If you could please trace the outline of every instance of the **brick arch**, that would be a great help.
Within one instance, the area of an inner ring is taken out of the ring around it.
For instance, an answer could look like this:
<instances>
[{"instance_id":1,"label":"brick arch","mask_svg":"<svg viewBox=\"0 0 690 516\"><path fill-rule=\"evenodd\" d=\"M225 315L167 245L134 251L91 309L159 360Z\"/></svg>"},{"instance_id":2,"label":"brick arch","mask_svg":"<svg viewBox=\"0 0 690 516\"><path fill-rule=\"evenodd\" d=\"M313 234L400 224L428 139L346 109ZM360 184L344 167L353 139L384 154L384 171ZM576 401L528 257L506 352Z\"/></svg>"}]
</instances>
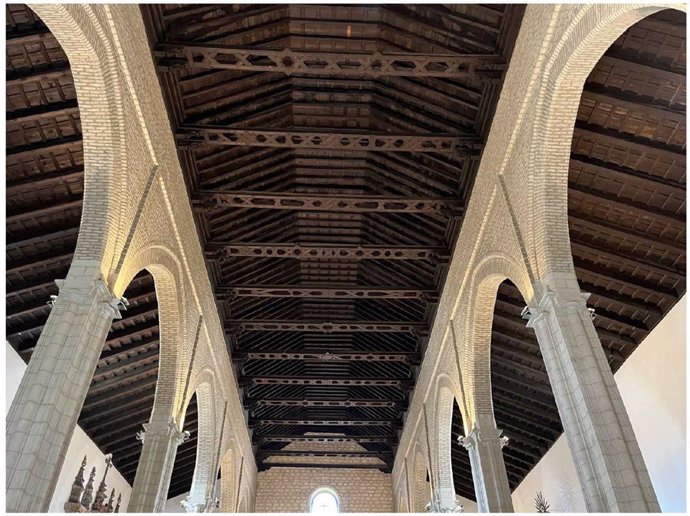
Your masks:
<instances>
[{"instance_id":1,"label":"brick arch","mask_svg":"<svg viewBox=\"0 0 690 516\"><path fill-rule=\"evenodd\" d=\"M192 384L196 387L192 392L196 394L198 411L198 432L195 467L190 492L188 499L191 504L198 506L206 503L207 496L212 494L209 490L215 479L214 473L218 474L214 467L215 458L217 450L217 422L215 400L217 393L215 382L215 377L211 371L207 369L202 371Z\"/></svg>"},{"instance_id":2,"label":"brick arch","mask_svg":"<svg viewBox=\"0 0 690 516\"><path fill-rule=\"evenodd\" d=\"M68 58L77 93L83 140L84 164L84 193L80 229L72 264L81 262L100 263L102 277L107 278L121 243L123 207L127 206L127 175L113 172L127 169L124 123L125 118L114 47L107 37L103 25L89 6L69 5L31 4L30 8L39 16L59 42Z\"/></svg>"},{"instance_id":3,"label":"brick arch","mask_svg":"<svg viewBox=\"0 0 690 516\"><path fill-rule=\"evenodd\" d=\"M469 288L469 301L463 328L463 337L466 341L464 349L466 371L462 375L467 377L465 396L468 414L464 414L464 422L467 430L482 415L493 417L493 406L491 384L491 338L494 308L499 285L507 278L517 286L526 301L533 298L533 291L527 270L504 255L493 254L481 261L473 271Z\"/></svg>"},{"instance_id":4,"label":"brick arch","mask_svg":"<svg viewBox=\"0 0 690 516\"><path fill-rule=\"evenodd\" d=\"M435 477L442 486L453 486L453 471L451 459L452 446L453 446L451 433L452 425L453 404L457 402L458 406L462 406L459 400L463 396L458 386L447 374L441 374L436 378L435 399L435 406L430 431L433 437L432 446L435 451Z\"/></svg>"},{"instance_id":5,"label":"brick arch","mask_svg":"<svg viewBox=\"0 0 690 516\"><path fill-rule=\"evenodd\" d=\"M235 498L236 498L237 480L236 461L237 455L235 451L235 442L231 440L220 462L220 472L221 476L220 491L220 512L235 512L237 506Z\"/></svg>"},{"instance_id":6,"label":"brick arch","mask_svg":"<svg viewBox=\"0 0 690 516\"><path fill-rule=\"evenodd\" d=\"M430 469L427 458L426 447L418 442L414 445L412 474L410 475L411 505L411 512L426 512L426 504L431 500L430 488L429 484L426 480L426 476L430 474Z\"/></svg>"},{"instance_id":7,"label":"brick arch","mask_svg":"<svg viewBox=\"0 0 690 516\"><path fill-rule=\"evenodd\" d=\"M181 428L182 422L177 420L180 410L185 410L189 399L183 401L187 364L186 358L189 354L188 333L184 320L185 300L184 278L181 263L174 253L163 245L151 245L139 251L127 259L115 285L116 292L124 292L126 287L141 270L147 270L153 276L158 306L159 330L159 368L153 412L151 418L166 421L174 420Z\"/></svg>"},{"instance_id":8,"label":"brick arch","mask_svg":"<svg viewBox=\"0 0 690 516\"><path fill-rule=\"evenodd\" d=\"M568 191L568 175L573 129L585 81L603 54L628 28L644 18L672 6L657 4L597 4L585 6L571 22L545 66L535 108L536 120L533 129L529 171L529 191L533 192L533 203L531 229L534 239L537 278L546 278L550 273L559 272L574 273L574 269L570 245L567 207ZM673 6L686 11L686 6Z\"/></svg>"}]
</instances>

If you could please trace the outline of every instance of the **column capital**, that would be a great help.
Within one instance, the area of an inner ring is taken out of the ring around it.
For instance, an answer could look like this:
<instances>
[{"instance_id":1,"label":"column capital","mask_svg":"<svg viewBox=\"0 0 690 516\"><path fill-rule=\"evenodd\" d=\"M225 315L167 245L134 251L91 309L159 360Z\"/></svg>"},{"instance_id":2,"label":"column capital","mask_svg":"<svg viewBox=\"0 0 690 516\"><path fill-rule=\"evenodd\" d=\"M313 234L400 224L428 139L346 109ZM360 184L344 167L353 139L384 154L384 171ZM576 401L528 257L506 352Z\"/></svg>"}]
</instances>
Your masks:
<instances>
[{"instance_id":1,"label":"column capital","mask_svg":"<svg viewBox=\"0 0 690 516\"><path fill-rule=\"evenodd\" d=\"M90 303L94 300L101 306L105 313L115 319L121 319L120 311L126 309L127 303L126 298L119 298L115 297L106 282L101 279L82 279L68 278L66 279L58 279L54 281L59 290L59 294L52 303L54 304L62 300L73 303L79 304Z\"/></svg>"},{"instance_id":2,"label":"column capital","mask_svg":"<svg viewBox=\"0 0 690 516\"><path fill-rule=\"evenodd\" d=\"M458 443L468 450L480 444L487 444L493 442L498 442L501 448L508 444L509 438L501 435L503 431L495 427L496 426L481 429L476 422L467 436L460 435L457 440Z\"/></svg>"},{"instance_id":3,"label":"column capital","mask_svg":"<svg viewBox=\"0 0 690 516\"><path fill-rule=\"evenodd\" d=\"M523 311L523 318L527 320L527 327L533 328L548 314L560 309L565 309L572 308L578 310L588 310L586 303L591 294L586 292L580 292L578 298L571 295L563 296L553 291L549 290L544 292L536 304L528 305Z\"/></svg>"},{"instance_id":4,"label":"column capital","mask_svg":"<svg viewBox=\"0 0 690 516\"><path fill-rule=\"evenodd\" d=\"M144 430L137 432L136 437L143 444L147 436L155 436L167 438L175 442L176 446L184 442L189 438L190 434L188 431L179 430L176 423L173 420L166 423L158 421L153 422L145 423L143 425Z\"/></svg>"}]
</instances>

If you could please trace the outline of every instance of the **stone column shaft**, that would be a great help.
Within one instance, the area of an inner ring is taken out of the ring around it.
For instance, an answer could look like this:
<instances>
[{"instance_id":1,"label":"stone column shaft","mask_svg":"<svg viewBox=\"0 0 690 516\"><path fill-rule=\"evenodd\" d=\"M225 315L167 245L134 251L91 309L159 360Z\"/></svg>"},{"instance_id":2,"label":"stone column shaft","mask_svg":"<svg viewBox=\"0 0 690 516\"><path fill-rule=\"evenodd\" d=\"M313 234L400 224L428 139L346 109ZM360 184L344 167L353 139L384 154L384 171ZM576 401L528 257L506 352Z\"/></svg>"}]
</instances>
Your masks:
<instances>
[{"instance_id":1,"label":"stone column shaft","mask_svg":"<svg viewBox=\"0 0 690 516\"><path fill-rule=\"evenodd\" d=\"M474 427L467 437L460 437L459 441L469 452L473 479L479 512L514 512L502 450L507 440L501 437L501 431L497 429L492 416L485 416L479 415Z\"/></svg>"},{"instance_id":2,"label":"stone column shaft","mask_svg":"<svg viewBox=\"0 0 690 516\"><path fill-rule=\"evenodd\" d=\"M537 309L531 315L528 325L535 329L560 416L575 464L589 512L659 512L659 505L629 419L585 302L587 295L557 295L548 291L542 298Z\"/></svg>"},{"instance_id":3,"label":"stone column shaft","mask_svg":"<svg viewBox=\"0 0 690 516\"><path fill-rule=\"evenodd\" d=\"M188 438L188 432L179 431L174 421L153 421L143 425L145 430L139 434L138 438L143 441L143 447L136 473L131 497L128 507L128 512L162 512L166 502L178 446Z\"/></svg>"},{"instance_id":4,"label":"stone column shaft","mask_svg":"<svg viewBox=\"0 0 690 516\"><path fill-rule=\"evenodd\" d=\"M67 280L57 282L60 290L8 413L6 427L6 477L7 510L11 512L47 512L78 418L113 318L119 316L117 302L104 282L86 274L79 276L71 272Z\"/></svg>"}]
</instances>

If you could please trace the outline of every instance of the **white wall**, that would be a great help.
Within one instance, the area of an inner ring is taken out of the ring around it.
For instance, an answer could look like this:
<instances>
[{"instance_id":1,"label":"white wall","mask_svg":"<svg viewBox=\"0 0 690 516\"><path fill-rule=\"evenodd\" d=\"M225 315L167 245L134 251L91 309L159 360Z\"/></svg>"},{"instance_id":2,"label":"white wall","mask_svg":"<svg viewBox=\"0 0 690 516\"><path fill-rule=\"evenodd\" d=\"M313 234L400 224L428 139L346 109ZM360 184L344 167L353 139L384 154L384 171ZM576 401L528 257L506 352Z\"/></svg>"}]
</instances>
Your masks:
<instances>
[{"instance_id":1,"label":"white wall","mask_svg":"<svg viewBox=\"0 0 690 516\"><path fill-rule=\"evenodd\" d=\"M64 512L63 507L69 496L72 484L85 454L87 458L87 465L84 476L86 480L92 468L96 466L96 478L94 484L94 495L99 485L105 470L105 456L79 426L77 425L68 449L65 460L54 495L49 507L49 512ZM12 401L18 389L19 384L26 369L26 365L10 344L6 342L6 414L8 411ZM108 497L110 493L110 489L115 488L115 494L114 504L118 494L122 494L120 512L126 512L132 488L116 469L110 468L106 480Z\"/></svg>"},{"instance_id":2,"label":"white wall","mask_svg":"<svg viewBox=\"0 0 690 516\"><path fill-rule=\"evenodd\" d=\"M615 377L663 512L685 512L686 506L686 299L685 295L640 345L619 370ZM517 488L512 496L515 512L534 512L534 497L540 490L551 505L551 512L585 512L585 505L566 438L562 435L542 459Z\"/></svg>"},{"instance_id":3,"label":"white wall","mask_svg":"<svg viewBox=\"0 0 690 516\"><path fill-rule=\"evenodd\" d=\"M163 512L168 513L184 513L186 512L185 508L180 503L188 497L190 492L186 492L173 498L168 499L165 504Z\"/></svg>"}]
</instances>

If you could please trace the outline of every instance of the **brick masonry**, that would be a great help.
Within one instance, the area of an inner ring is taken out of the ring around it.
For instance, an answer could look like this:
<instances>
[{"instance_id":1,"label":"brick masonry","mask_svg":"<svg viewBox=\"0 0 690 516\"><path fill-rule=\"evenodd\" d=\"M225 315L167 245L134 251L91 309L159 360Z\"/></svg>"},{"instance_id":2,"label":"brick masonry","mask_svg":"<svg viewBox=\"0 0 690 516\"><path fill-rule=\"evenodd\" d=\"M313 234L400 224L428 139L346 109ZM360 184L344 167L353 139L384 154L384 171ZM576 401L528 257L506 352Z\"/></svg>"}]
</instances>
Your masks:
<instances>
[{"instance_id":1,"label":"brick masonry","mask_svg":"<svg viewBox=\"0 0 690 516\"><path fill-rule=\"evenodd\" d=\"M333 489L340 498L340 512L394 512L391 484L391 475L374 470L313 468L273 468L258 473L255 512L307 512L311 495L318 489L324 487Z\"/></svg>"}]
</instances>

